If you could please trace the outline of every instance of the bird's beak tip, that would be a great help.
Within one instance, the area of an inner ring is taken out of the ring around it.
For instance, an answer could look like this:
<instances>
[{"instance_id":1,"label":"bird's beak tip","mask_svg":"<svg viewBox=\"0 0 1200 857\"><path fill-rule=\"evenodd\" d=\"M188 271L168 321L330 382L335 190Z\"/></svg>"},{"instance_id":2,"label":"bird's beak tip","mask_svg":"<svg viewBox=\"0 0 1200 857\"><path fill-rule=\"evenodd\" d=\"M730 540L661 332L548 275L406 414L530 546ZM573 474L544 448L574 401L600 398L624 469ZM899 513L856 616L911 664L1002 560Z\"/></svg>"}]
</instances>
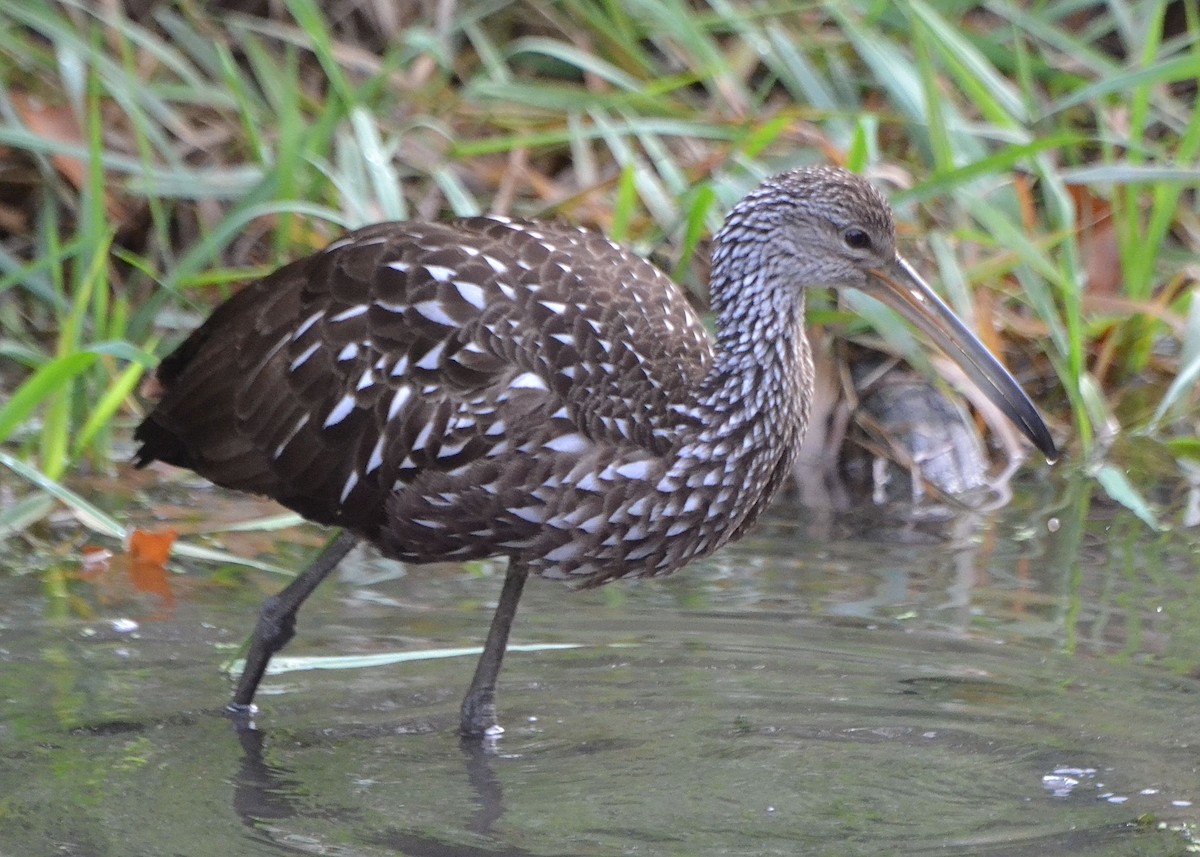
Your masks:
<instances>
[{"instance_id":1,"label":"bird's beak tip","mask_svg":"<svg viewBox=\"0 0 1200 857\"><path fill-rule=\"evenodd\" d=\"M869 270L870 278L864 290L881 299L922 330L954 360L980 388L1043 454L1050 465L1058 460L1059 454L1049 430L1032 402L1011 375L938 296L903 257L898 254L890 267Z\"/></svg>"}]
</instances>

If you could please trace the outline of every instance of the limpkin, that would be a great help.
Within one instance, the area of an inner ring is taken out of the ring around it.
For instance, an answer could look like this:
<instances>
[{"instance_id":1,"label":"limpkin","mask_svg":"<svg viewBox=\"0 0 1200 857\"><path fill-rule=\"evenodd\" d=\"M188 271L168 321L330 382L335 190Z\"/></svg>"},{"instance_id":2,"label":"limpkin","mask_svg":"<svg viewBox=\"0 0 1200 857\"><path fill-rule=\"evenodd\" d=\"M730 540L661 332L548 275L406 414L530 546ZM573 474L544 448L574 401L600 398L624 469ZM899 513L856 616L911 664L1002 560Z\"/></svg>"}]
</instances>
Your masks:
<instances>
[{"instance_id":1,"label":"limpkin","mask_svg":"<svg viewBox=\"0 0 1200 857\"><path fill-rule=\"evenodd\" d=\"M385 556L412 563L507 556L507 573L484 649L461 710L461 733L476 736L496 729L495 686L525 578L532 574L595 585L618 577L665 575L745 534L785 481L807 422L814 370L803 327L806 289L853 287L883 299L938 343L1049 459L1056 455L1051 435L1023 390L896 251L892 212L882 195L863 179L837 168L806 168L769 178L732 209L713 243L710 292L716 323L715 342L678 287L657 268L598 234L553 223L495 217L471 217L445 222L393 222L362 228L246 287L218 308L155 371L159 401L137 430L139 467L157 460L191 469L217 484L268 496L315 522L344 528L314 562L262 609L230 710L248 713L269 659L292 637L298 607L359 539L374 544Z\"/></svg>"}]
</instances>

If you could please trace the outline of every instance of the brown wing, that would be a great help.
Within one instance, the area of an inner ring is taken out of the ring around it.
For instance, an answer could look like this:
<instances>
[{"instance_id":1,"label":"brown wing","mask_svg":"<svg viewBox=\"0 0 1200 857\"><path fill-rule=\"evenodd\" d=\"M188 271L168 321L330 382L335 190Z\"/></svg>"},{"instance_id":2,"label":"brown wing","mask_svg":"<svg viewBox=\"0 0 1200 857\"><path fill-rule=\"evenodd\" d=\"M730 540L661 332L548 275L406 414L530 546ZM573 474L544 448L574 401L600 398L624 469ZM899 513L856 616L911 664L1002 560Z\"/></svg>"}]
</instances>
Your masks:
<instances>
[{"instance_id":1,"label":"brown wing","mask_svg":"<svg viewBox=\"0 0 1200 857\"><path fill-rule=\"evenodd\" d=\"M430 543L428 550L393 546L391 553L418 558L496 553L496 543L518 544L522 537L520 515L503 514L496 481L551 479L552 456L528 454L548 445L569 457L573 438L584 437L602 459L640 448L661 455L688 417L689 403L676 392L693 389L712 361L707 334L683 297L656 268L593 234L546 224L474 218L446 224L391 223L360 230L254 284L223 305L158 368L165 396L137 430L139 466L156 459L192 469L219 484L270 496L314 521L346 526L376 540L390 517L416 515L443 500L464 521L453 548ZM668 333L655 353L638 353L626 343L657 339L637 335L645 326ZM460 483L493 487L468 493L446 486ZM483 533L478 527L501 518L498 531ZM401 533L391 541L414 541Z\"/></svg>"}]
</instances>

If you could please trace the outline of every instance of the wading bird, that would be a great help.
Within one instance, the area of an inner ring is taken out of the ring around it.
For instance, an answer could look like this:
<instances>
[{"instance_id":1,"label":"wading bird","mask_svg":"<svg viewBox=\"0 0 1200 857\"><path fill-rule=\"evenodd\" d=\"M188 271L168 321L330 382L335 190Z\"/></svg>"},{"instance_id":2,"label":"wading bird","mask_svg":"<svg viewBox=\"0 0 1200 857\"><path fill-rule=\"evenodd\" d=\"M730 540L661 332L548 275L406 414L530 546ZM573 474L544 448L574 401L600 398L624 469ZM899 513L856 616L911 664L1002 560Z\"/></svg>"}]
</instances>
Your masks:
<instances>
[{"instance_id":1,"label":"wading bird","mask_svg":"<svg viewBox=\"0 0 1200 857\"><path fill-rule=\"evenodd\" d=\"M665 575L745 534L786 480L808 418L814 371L804 329L805 295L811 287L856 288L884 300L938 343L1049 459L1056 455L1050 432L1021 388L896 251L891 208L868 182L839 168L793 170L767 180L732 209L713 242L710 293L716 324L715 342L679 288L654 266L595 233L551 223L484 216L441 222L392 222L360 229L254 283L220 306L155 372L159 401L136 431L139 467L156 460L187 468L223 486L268 496L315 522L344 528L310 566L263 607L230 710L249 713L269 658L292 637L299 606L358 540L368 541L388 557L412 563L506 556L508 567L497 610L461 712L460 732L471 737L496 729L495 684L522 589L529 574L596 585L619 577Z\"/></svg>"}]
</instances>

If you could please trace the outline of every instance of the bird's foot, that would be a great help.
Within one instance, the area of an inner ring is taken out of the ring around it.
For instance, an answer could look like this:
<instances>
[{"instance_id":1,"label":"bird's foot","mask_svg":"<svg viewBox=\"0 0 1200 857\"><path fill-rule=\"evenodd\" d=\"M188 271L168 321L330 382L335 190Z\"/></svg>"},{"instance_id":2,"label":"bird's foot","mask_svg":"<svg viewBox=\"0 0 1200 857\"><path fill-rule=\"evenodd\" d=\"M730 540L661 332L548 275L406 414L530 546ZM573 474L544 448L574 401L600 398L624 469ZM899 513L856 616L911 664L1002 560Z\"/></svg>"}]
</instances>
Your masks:
<instances>
[{"instance_id":1,"label":"bird's foot","mask_svg":"<svg viewBox=\"0 0 1200 857\"><path fill-rule=\"evenodd\" d=\"M494 698L489 698L485 695L476 696L468 695L461 706L461 715L459 732L462 737L468 739L494 739L503 734L504 728L498 724Z\"/></svg>"},{"instance_id":2,"label":"bird's foot","mask_svg":"<svg viewBox=\"0 0 1200 857\"><path fill-rule=\"evenodd\" d=\"M230 701L225 708L225 713L234 724L236 731L241 732L253 731L257 729L255 717L259 710L253 703L245 704Z\"/></svg>"}]
</instances>

